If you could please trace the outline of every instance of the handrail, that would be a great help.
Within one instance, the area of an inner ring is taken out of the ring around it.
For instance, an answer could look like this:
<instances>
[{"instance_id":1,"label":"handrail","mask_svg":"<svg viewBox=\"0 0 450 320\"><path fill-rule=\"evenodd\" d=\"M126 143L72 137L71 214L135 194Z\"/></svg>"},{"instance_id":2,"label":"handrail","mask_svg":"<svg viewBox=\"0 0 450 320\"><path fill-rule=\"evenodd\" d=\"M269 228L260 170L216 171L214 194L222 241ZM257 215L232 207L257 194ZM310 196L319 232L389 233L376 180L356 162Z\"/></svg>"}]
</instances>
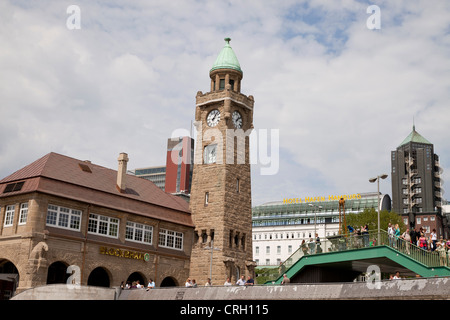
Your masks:
<instances>
[{"instance_id":1,"label":"handrail","mask_svg":"<svg viewBox=\"0 0 450 320\"><path fill-rule=\"evenodd\" d=\"M279 266L279 277L300 259L304 256L328 254L329 253L352 250L356 250L378 246L388 246L411 259L428 267L447 266L449 262L447 253L444 250L444 256L440 256L439 251L428 251L421 248L414 244L394 235L389 235L385 230L381 230L379 236L377 231L368 232L367 234L360 234L352 233L345 235L341 235L333 236L319 242L314 241L303 244L288 258Z\"/></svg>"}]
</instances>

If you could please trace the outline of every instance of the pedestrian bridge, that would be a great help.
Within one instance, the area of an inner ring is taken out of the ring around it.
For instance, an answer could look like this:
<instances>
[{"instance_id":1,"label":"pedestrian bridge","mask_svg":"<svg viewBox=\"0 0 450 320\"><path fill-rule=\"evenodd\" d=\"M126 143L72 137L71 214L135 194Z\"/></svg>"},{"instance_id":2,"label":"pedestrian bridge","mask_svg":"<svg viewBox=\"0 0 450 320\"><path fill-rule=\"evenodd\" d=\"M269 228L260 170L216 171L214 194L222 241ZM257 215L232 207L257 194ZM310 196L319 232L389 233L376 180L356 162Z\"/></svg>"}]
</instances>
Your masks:
<instances>
[{"instance_id":1,"label":"pedestrian bridge","mask_svg":"<svg viewBox=\"0 0 450 320\"><path fill-rule=\"evenodd\" d=\"M288 258L279 268L278 277L272 281L265 282L268 284L280 284L285 273L292 283L350 282L354 280L358 275L370 273L371 277L376 275L372 271L380 273L383 279L388 278L390 274L394 274L398 271L401 277L445 277L450 276L449 257L445 250L443 254L438 251L426 251L404 240L389 236L386 231L379 232L370 232L366 237L353 234L330 237L316 245L306 246L301 247Z\"/></svg>"}]
</instances>

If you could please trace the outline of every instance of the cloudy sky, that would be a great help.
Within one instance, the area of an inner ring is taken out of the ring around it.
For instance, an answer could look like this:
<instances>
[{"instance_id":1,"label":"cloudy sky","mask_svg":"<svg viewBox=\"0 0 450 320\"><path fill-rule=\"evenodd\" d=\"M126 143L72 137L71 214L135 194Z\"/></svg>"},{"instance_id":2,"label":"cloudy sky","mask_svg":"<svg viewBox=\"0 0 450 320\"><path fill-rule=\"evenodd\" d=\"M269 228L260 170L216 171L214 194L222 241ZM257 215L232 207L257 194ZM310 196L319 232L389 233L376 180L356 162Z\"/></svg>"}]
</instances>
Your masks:
<instances>
[{"instance_id":1,"label":"cloudy sky","mask_svg":"<svg viewBox=\"0 0 450 320\"><path fill-rule=\"evenodd\" d=\"M337 195L376 191L376 185L368 183L368 179L379 174L390 173L390 154L412 130L413 118L418 132L433 143L444 170L444 181L450 171L450 1L354 1L350 0L280 1L255 0L251 1L164 1L0 1L0 179L50 152L55 152L115 169L119 152L128 152L130 169L164 164L167 140L174 132L189 132L195 109L196 91L209 92L209 70L225 43L223 39L229 37L244 73L241 92L255 97L254 123L257 140L257 164L252 166L253 205L284 198ZM261 132L278 132L279 138L262 155L276 152L271 164L258 153L270 139ZM374 12L366 12L370 4L379 6L380 29L369 29L366 21L373 22ZM74 28L73 11L66 11L74 3L79 9L79 29ZM391 194L391 180L381 182L381 192ZM268 176L260 169L272 166L273 170Z\"/></svg>"}]
</instances>

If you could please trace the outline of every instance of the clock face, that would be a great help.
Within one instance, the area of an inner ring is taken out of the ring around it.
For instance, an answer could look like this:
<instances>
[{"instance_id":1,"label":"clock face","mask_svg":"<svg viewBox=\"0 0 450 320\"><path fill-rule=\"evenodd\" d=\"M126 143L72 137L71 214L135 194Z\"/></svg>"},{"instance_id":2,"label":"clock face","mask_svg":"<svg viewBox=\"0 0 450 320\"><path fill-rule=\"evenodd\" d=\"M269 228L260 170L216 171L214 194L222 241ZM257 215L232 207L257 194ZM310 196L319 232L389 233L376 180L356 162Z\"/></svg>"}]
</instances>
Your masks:
<instances>
[{"instance_id":1,"label":"clock face","mask_svg":"<svg viewBox=\"0 0 450 320\"><path fill-rule=\"evenodd\" d=\"M216 162L216 158L217 152L216 153L217 145L215 144L211 144L207 146L206 146L204 150L204 163L207 164L215 163Z\"/></svg>"},{"instance_id":2,"label":"clock face","mask_svg":"<svg viewBox=\"0 0 450 320\"><path fill-rule=\"evenodd\" d=\"M238 129L242 128L242 124L243 122L241 114L237 111L234 111L232 115L232 121L236 129Z\"/></svg>"},{"instance_id":3,"label":"clock face","mask_svg":"<svg viewBox=\"0 0 450 320\"><path fill-rule=\"evenodd\" d=\"M208 126L213 127L215 127L218 123L220 120L220 114L219 110L215 109L208 114L206 119L207 121Z\"/></svg>"}]
</instances>

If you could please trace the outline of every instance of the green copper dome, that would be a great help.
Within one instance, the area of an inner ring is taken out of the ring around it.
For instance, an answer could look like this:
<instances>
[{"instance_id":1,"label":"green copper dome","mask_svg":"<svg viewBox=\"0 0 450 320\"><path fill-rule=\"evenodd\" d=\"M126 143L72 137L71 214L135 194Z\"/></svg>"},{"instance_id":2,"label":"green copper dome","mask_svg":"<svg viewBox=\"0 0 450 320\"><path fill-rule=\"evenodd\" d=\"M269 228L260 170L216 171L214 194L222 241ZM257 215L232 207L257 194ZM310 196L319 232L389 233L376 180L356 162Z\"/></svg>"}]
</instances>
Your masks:
<instances>
[{"instance_id":1,"label":"green copper dome","mask_svg":"<svg viewBox=\"0 0 450 320\"><path fill-rule=\"evenodd\" d=\"M236 70L242 72L239 62L236 56L229 43L232 40L229 38L225 38L226 43L224 47L219 54L217 58L210 71L210 72L214 70L221 69L231 69Z\"/></svg>"},{"instance_id":2,"label":"green copper dome","mask_svg":"<svg viewBox=\"0 0 450 320\"><path fill-rule=\"evenodd\" d=\"M433 144L430 142L422 136L415 130L415 126L413 126L413 130L412 131L404 140L400 145L401 146L409 143L412 142L426 144Z\"/></svg>"}]
</instances>

